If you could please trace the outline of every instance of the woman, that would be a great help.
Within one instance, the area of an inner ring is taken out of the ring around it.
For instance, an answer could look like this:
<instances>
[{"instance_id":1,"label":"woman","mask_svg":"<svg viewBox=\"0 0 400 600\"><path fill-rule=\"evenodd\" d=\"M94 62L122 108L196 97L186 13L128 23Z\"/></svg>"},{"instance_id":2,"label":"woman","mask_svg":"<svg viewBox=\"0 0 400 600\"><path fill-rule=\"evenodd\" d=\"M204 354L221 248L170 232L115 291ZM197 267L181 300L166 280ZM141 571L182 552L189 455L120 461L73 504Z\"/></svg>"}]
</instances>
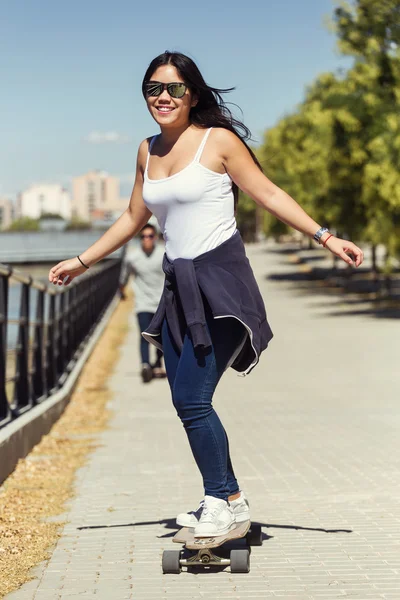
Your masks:
<instances>
[{"instance_id":1,"label":"woman","mask_svg":"<svg viewBox=\"0 0 400 600\"><path fill-rule=\"evenodd\" d=\"M297 203L264 175L254 155L245 142L251 132L234 118L224 104L221 94L227 91L209 87L193 61L180 53L166 52L152 61L143 79L142 90L150 113L159 126L162 133L140 143L138 152L135 182L128 209L98 241L76 258L61 262L50 270L49 280L55 284L66 285L88 268L130 240L148 221L152 213L157 217L165 239L166 249L163 266L166 276L163 295L153 321L143 335L163 350L166 368L174 405L186 431L193 454L203 478L205 496L196 511L178 515L177 524L194 527L195 537L223 535L232 529L236 523L250 518L249 505L237 482L231 462L227 435L212 405L213 394L223 372L230 366L244 374L249 373L272 337L262 300L236 227L234 211L238 187L276 217L322 244L347 263L359 266L363 259L362 251L352 243L335 237L309 217Z\"/></svg>"}]
</instances>

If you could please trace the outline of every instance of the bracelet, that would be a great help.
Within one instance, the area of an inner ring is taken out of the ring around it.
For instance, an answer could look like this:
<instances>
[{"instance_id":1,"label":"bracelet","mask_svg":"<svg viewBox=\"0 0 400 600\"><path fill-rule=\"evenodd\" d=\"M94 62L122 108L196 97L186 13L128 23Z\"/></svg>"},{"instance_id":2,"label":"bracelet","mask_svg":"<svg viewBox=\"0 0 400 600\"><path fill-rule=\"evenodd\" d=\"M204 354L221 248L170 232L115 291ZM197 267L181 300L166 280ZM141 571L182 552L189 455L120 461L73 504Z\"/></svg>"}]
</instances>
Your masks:
<instances>
[{"instance_id":1,"label":"bracelet","mask_svg":"<svg viewBox=\"0 0 400 600\"><path fill-rule=\"evenodd\" d=\"M330 239L331 236L332 238L333 234L330 234L322 244L325 249L327 241Z\"/></svg>"},{"instance_id":2,"label":"bracelet","mask_svg":"<svg viewBox=\"0 0 400 600\"><path fill-rule=\"evenodd\" d=\"M77 257L80 262L82 265L83 266L87 269L89 269L89 266L85 265L87 264L84 264L79 255Z\"/></svg>"}]
</instances>

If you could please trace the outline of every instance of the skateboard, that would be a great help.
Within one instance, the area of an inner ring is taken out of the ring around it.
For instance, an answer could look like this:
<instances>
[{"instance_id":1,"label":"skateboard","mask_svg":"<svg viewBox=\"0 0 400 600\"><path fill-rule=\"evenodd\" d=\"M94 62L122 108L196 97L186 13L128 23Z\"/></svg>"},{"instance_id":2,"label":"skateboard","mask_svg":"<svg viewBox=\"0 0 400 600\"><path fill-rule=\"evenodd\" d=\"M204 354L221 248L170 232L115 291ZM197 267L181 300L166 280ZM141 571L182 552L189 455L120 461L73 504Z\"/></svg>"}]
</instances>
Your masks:
<instances>
[{"instance_id":1,"label":"skateboard","mask_svg":"<svg viewBox=\"0 0 400 600\"><path fill-rule=\"evenodd\" d=\"M250 546L262 546L262 535L261 526L257 525L251 525L251 520L236 524L234 529L222 536L204 538L194 538L194 528L183 527L177 532L172 541L178 543L183 544L185 549L191 552L188 557L181 557L182 550L164 550L162 560L162 568L164 574L180 574L183 565L187 567L194 566L200 566L204 567L217 566L230 566L231 573L248 573L250 570ZM213 552L213 549L221 547L226 543L241 538L246 538L246 548L231 549L227 558Z\"/></svg>"}]
</instances>

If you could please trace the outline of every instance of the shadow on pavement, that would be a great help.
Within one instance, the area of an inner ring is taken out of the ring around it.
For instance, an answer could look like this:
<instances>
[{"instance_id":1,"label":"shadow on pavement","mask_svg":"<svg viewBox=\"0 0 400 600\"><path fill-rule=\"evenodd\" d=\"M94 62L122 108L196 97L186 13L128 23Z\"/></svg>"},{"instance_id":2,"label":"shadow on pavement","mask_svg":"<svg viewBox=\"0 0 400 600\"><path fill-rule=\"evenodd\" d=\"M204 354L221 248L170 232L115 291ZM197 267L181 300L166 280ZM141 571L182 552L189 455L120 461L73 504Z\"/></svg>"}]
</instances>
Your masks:
<instances>
[{"instance_id":1,"label":"shadow on pavement","mask_svg":"<svg viewBox=\"0 0 400 600\"><path fill-rule=\"evenodd\" d=\"M104 525L84 526L76 528L79 530L99 529L121 527L131 527L157 525L157 524L164 525L166 529L172 529L163 535L156 536L160 539L173 538L179 529L175 519L165 519L158 521L150 521L131 523ZM330 529L306 527L291 525L284 525L267 523L263 523L256 521L252 521L252 525L267 529L268 528L288 529L308 531L318 531L329 534L336 533L353 533L353 530L343 529ZM213 550L216 555L225 558L230 558L230 550L247 546L246 537L231 540ZM217 565L213 565L200 566L192 565L186 565L187 571L193 574L201 575L211 572L223 572L226 568L227 564ZM183 544L176 544L177 549L181 546L182 557L187 558L193 555L193 551L186 549ZM262 543L275 537L262 531ZM252 551L252 547L250 547L250 552Z\"/></svg>"},{"instance_id":2,"label":"shadow on pavement","mask_svg":"<svg viewBox=\"0 0 400 600\"><path fill-rule=\"evenodd\" d=\"M92 525L77 527L78 530L92 530L109 528L128 527L147 526L160 524L166 526L164 528L174 530L162 535L156 537L161 538L166 538L173 537L180 527L177 527L175 518L165 519L157 521L150 521L130 523L96 525ZM252 525L259 526L263 528L270 528L287 529L309 531L319 531L325 533L353 533L353 531L348 529L330 529L306 527L294 525L285 525L266 523L262 523L258 521L252 521ZM274 537L268 535L263 531L263 541Z\"/></svg>"},{"instance_id":3,"label":"shadow on pavement","mask_svg":"<svg viewBox=\"0 0 400 600\"><path fill-rule=\"evenodd\" d=\"M286 247L288 248L269 248L267 249L267 253L276 254L288 255L295 254L298 250L298 248Z\"/></svg>"},{"instance_id":4,"label":"shadow on pavement","mask_svg":"<svg viewBox=\"0 0 400 600\"><path fill-rule=\"evenodd\" d=\"M320 308L325 309L325 315L330 317L353 316L367 316L382 319L400 319L400 280L399 273L394 273L391 285L391 296L382 294L382 284L375 280L368 269L353 270L341 269L333 270L327 267L306 267L306 270L301 270L304 266L304 262L300 259L299 263L293 265L293 270L287 271L288 263L284 262L286 272L274 273L266 276L266 280L286 283L288 290L297 295L315 297L316 295L325 297L329 302L312 304L312 308ZM289 254L288 249L268 249L267 253ZM308 256L305 262L322 260L323 256L317 254L311 258ZM292 254L297 251L293 249Z\"/></svg>"}]
</instances>

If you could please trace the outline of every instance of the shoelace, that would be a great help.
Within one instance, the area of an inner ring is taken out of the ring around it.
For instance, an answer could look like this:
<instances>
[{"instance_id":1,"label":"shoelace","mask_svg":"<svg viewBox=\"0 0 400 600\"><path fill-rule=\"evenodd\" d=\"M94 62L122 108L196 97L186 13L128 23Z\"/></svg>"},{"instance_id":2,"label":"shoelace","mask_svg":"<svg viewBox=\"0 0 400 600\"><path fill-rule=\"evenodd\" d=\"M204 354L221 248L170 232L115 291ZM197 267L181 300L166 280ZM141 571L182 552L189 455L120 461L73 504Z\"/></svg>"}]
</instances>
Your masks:
<instances>
[{"instance_id":1,"label":"shoelace","mask_svg":"<svg viewBox=\"0 0 400 600\"><path fill-rule=\"evenodd\" d=\"M214 508L210 509L210 507L205 504L203 510L203 515L212 517L216 517L220 513L222 509L221 506L215 506Z\"/></svg>"}]
</instances>

